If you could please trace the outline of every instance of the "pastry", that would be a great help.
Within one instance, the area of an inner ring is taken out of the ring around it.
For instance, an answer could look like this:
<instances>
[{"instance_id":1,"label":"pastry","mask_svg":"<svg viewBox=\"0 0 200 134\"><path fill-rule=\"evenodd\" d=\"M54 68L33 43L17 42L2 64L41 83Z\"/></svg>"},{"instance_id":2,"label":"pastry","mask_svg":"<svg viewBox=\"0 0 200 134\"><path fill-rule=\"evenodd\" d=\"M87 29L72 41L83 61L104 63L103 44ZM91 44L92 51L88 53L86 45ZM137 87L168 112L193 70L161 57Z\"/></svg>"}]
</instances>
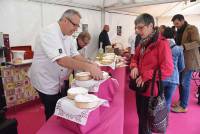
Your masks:
<instances>
[{"instance_id":1,"label":"pastry","mask_svg":"<svg viewBox=\"0 0 200 134\"><path fill-rule=\"evenodd\" d=\"M77 80L82 81L91 80L92 78L91 74L88 72L78 72L80 73L76 73L75 78Z\"/></svg>"},{"instance_id":2,"label":"pastry","mask_svg":"<svg viewBox=\"0 0 200 134\"><path fill-rule=\"evenodd\" d=\"M85 109L97 107L100 101L98 97L94 95L90 94L86 94L84 95L77 95L75 98L75 104L78 108Z\"/></svg>"},{"instance_id":3,"label":"pastry","mask_svg":"<svg viewBox=\"0 0 200 134\"><path fill-rule=\"evenodd\" d=\"M100 61L101 64L106 65L113 63L113 60L109 59L104 59Z\"/></svg>"},{"instance_id":4,"label":"pastry","mask_svg":"<svg viewBox=\"0 0 200 134\"><path fill-rule=\"evenodd\" d=\"M76 95L82 94L83 95L88 93L88 90L86 88L80 87L76 87L68 89L67 94L67 96L68 98L73 100L74 99Z\"/></svg>"},{"instance_id":5,"label":"pastry","mask_svg":"<svg viewBox=\"0 0 200 134\"><path fill-rule=\"evenodd\" d=\"M106 60L114 60L115 56L105 56L101 59Z\"/></svg>"},{"instance_id":6,"label":"pastry","mask_svg":"<svg viewBox=\"0 0 200 134\"><path fill-rule=\"evenodd\" d=\"M104 56L115 56L115 53L105 53Z\"/></svg>"}]
</instances>

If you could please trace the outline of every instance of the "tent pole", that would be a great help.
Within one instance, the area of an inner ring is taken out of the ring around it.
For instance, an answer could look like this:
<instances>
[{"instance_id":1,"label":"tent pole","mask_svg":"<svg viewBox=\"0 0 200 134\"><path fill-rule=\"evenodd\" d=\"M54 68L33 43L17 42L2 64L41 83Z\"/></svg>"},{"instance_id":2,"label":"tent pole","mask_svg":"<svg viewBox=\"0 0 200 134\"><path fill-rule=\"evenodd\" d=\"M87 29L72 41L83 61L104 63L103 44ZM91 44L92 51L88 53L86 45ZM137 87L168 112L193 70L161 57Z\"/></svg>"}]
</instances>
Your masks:
<instances>
[{"instance_id":1,"label":"tent pole","mask_svg":"<svg viewBox=\"0 0 200 134\"><path fill-rule=\"evenodd\" d=\"M103 2L101 10L101 29L103 29L103 27L105 24L105 7L104 9L105 4L105 0L103 0Z\"/></svg>"},{"instance_id":2,"label":"tent pole","mask_svg":"<svg viewBox=\"0 0 200 134\"><path fill-rule=\"evenodd\" d=\"M156 22L156 26L158 26L158 19L160 18L157 17L155 18Z\"/></svg>"}]
</instances>

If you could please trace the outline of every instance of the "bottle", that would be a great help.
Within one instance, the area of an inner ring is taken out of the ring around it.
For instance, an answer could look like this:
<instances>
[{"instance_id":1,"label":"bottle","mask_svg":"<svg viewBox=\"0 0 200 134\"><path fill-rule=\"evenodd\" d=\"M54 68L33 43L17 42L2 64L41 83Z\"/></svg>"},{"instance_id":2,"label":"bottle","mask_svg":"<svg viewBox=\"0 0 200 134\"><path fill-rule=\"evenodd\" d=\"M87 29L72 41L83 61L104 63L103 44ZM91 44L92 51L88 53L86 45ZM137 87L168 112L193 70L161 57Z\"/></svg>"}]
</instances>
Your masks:
<instances>
[{"instance_id":1,"label":"bottle","mask_svg":"<svg viewBox=\"0 0 200 134\"><path fill-rule=\"evenodd\" d=\"M100 47L98 51L99 60L101 61L103 58L104 51L102 47L102 42L100 42Z\"/></svg>"}]
</instances>

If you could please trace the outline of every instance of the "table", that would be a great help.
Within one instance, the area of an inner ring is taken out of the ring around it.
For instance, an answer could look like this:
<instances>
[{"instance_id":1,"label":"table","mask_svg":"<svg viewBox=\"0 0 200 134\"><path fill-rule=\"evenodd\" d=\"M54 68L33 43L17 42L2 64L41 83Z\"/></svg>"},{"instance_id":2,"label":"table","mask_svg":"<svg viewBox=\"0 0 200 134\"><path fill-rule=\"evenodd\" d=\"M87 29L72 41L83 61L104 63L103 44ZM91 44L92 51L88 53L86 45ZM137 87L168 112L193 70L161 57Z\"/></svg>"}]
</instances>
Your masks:
<instances>
[{"instance_id":1,"label":"table","mask_svg":"<svg viewBox=\"0 0 200 134\"><path fill-rule=\"evenodd\" d=\"M65 121L65 125L63 125L63 120L59 120L56 116L52 116L40 129L37 133L38 134L52 134L56 132L56 134L123 134L124 122L124 95L125 85L126 69L127 68L123 67L122 68L118 68L114 70L110 70L109 68L102 68L102 69L110 72L113 78L117 79L119 83L119 87L113 92L115 96L110 95L106 95L106 92L108 92L107 88L109 87L107 83L101 85L98 93L97 94L99 97L104 98L110 99L111 103L110 104L110 108L102 107L98 108L89 115L89 118L86 125L82 126L67 120ZM111 91L113 90L108 90Z\"/></svg>"}]
</instances>

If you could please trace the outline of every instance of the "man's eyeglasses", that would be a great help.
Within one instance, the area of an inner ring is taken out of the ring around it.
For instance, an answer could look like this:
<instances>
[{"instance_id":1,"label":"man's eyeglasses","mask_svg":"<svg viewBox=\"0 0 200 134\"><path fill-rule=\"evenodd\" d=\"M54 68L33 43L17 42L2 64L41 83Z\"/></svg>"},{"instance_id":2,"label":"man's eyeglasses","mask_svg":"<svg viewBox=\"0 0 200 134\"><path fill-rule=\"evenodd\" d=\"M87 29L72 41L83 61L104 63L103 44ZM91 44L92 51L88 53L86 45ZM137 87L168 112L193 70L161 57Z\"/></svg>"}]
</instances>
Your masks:
<instances>
[{"instance_id":1,"label":"man's eyeglasses","mask_svg":"<svg viewBox=\"0 0 200 134\"><path fill-rule=\"evenodd\" d=\"M72 20L68 18L65 18L75 27L80 27L80 25L78 24L74 24L76 23L72 22Z\"/></svg>"}]
</instances>

